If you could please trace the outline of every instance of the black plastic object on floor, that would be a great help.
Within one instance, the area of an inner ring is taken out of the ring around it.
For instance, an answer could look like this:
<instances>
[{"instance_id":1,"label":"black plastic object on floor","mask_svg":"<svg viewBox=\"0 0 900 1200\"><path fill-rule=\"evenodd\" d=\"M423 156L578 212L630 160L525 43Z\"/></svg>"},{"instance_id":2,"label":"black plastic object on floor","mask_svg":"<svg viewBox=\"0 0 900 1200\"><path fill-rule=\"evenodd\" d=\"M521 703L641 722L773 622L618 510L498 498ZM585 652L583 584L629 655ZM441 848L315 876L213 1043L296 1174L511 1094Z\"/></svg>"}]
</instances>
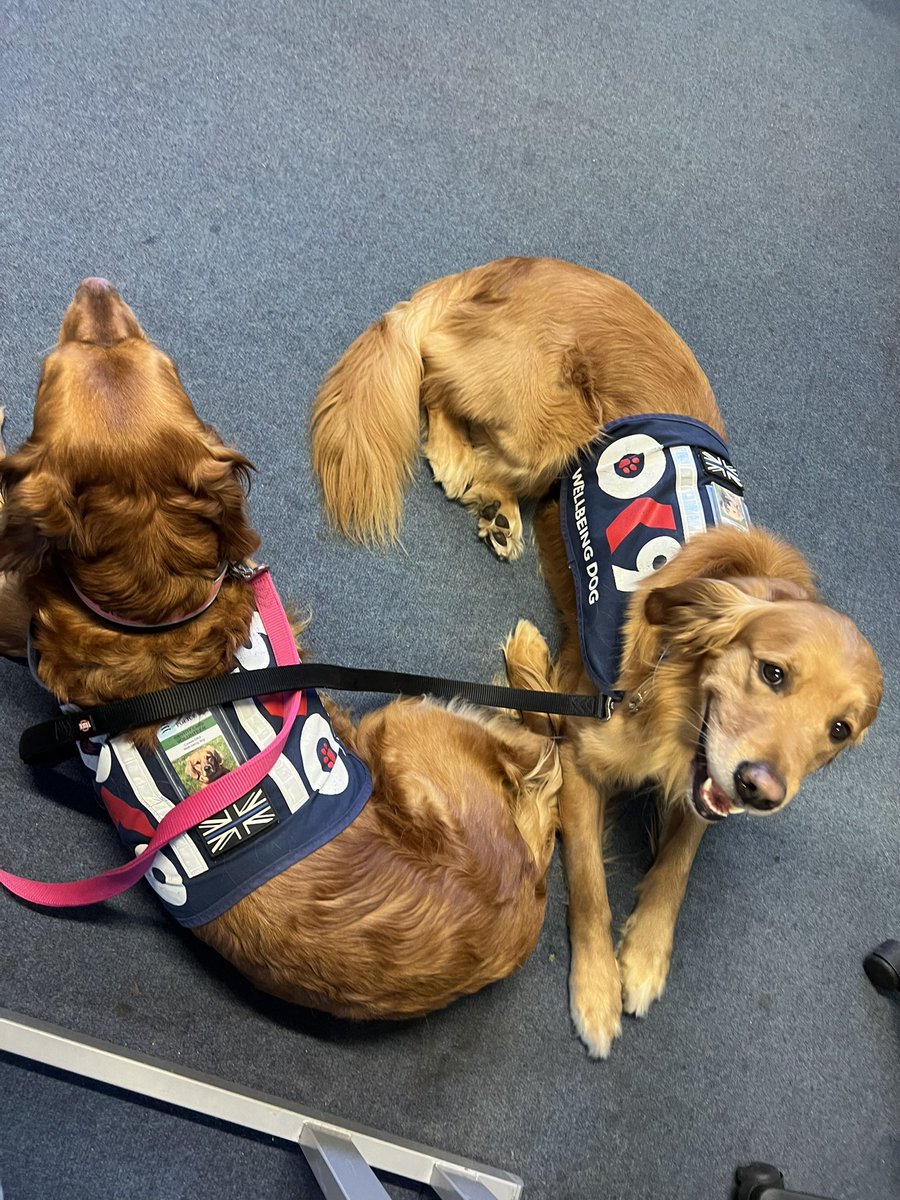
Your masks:
<instances>
[{"instance_id":1,"label":"black plastic object on floor","mask_svg":"<svg viewBox=\"0 0 900 1200\"><path fill-rule=\"evenodd\" d=\"M829 1200L827 1198L807 1193L785 1189L783 1173L771 1164L755 1162L738 1168L736 1172L736 1187L733 1200Z\"/></svg>"},{"instance_id":2,"label":"black plastic object on floor","mask_svg":"<svg viewBox=\"0 0 900 1200\"><path fill-rule=\"evenodd\" d=\"M887 991L900 991L900 941L889 939L877 946L864 960L864 968L868 977L875 987Z\"/></svg>"}]
</instances>

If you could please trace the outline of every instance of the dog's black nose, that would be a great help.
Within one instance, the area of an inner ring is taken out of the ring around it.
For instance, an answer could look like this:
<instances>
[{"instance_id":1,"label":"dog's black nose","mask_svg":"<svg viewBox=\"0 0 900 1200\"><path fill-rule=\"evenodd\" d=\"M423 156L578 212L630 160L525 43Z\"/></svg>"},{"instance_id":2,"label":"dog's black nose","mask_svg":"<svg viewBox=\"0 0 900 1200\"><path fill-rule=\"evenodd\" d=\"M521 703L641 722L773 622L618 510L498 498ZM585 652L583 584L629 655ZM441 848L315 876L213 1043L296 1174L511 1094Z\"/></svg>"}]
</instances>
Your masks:
<instances>
[{"instance_id":1,"label":"dog's black nose","mask_svg":"<svg viewBox=\"0 0 900 1200\"><path fill-rule=\"evenodd\" d=\"M733 776L738 799L745 805L763 811L769 811L779 806L784 800L786 793L786 784L779 772L768 763L744 761L738 765Z\"/></svg>"}]
</instances>

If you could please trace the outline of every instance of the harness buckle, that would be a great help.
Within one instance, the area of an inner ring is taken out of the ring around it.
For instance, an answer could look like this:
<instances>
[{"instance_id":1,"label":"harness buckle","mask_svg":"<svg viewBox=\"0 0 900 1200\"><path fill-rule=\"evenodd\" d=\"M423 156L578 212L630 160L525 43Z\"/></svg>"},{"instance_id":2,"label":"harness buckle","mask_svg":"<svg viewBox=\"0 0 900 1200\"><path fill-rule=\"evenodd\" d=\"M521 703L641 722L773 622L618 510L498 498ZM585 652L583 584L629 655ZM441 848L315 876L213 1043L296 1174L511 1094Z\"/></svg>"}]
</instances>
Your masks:
<instances>
[{"instance_id":1,"label":"harness buckle","mask_svg":"<svg viewBox=\"0 0 900 1200\"><path fill-rule=\"evenodd\" d=\"M605 722L609 721L613 714L616 704L616 700L606 694L600 693L597 698L597 705L595 715L598 719Z\"/></svg>"}]
</instances>

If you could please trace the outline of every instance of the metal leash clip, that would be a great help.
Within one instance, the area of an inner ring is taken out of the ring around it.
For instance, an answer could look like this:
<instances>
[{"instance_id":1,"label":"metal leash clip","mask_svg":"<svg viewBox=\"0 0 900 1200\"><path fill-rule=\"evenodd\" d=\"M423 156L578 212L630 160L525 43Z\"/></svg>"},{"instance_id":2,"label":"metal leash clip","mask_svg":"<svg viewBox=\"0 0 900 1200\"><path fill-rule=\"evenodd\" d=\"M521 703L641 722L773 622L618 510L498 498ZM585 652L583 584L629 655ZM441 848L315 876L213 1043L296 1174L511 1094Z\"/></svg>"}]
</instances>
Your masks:
<instances>
[{"instance_id":1,"label":"metal leash clip","mask_svg":"<svg viewBox=\"0 0 900 1200\"><path fill-rule=\"evenodd\" d=\"M228 563L226 573L228 577L240 579L245 582L250 582L259 575L269 570L267 564L252 565L245 561L237 563L231 562Z\"/></svg>"}]
</instances>

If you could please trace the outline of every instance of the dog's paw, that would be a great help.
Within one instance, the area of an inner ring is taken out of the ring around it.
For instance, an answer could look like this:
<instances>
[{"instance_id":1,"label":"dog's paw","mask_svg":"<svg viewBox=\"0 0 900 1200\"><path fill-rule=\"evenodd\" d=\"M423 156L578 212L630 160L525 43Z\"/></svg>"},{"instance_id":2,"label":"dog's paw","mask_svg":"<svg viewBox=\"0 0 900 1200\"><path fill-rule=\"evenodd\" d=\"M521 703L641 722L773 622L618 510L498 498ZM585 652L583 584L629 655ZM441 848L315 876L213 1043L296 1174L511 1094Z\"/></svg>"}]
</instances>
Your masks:
<instances>
[{"instance_id":1,"label":"dog's paw","mask_svg":"<svg viewBox=\"0 0 900 1200\"><path fill-rule=\"evenodd\" d=\"M608 1057L613 1041L621 1034L622 991L618 972L614 958L609 968L600 972L579 970L575 965L570 978L570 1011L575 1028L591 1057L604 1059Z\"/></svg>"},{"instance_id":2,"label":"dog's paw","mask_svg":"<svg viewBox=\"0 0 900 1200\"><path fill-rule=\"evenodd\" d=\"M654 933L639 922L628 922L617 955L622 988L624 1012L639 1017L644 1017L655 1000L659 999L664 990L670 966L672 951L672 939L664 934Z\"/></svg>"},{"instance_id":3,"label":"dog's paw","mask_svg":"<svg viewBox=\"0 0 900 1200\"><path fill-rule=\"evenodd\" d=\"M512 561L519 557L524 546L521 518L518 505L514 502L494 500L481 508L478 515L478 536L487 542L490 547L501 560Z\"/></svg>"}]
</instances>

